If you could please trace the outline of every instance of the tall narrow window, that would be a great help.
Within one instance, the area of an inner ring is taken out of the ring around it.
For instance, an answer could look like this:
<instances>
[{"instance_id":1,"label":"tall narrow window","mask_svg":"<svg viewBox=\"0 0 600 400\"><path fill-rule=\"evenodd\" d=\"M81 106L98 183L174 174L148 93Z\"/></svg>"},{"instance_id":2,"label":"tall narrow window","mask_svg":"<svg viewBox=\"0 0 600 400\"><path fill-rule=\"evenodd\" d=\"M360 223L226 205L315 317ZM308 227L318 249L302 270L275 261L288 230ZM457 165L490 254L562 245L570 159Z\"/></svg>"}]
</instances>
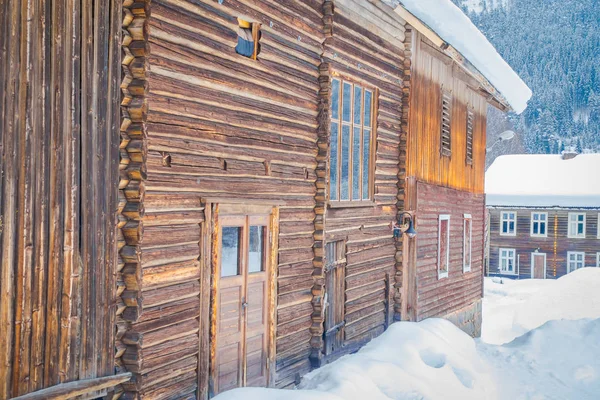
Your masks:
<instances>
[{"instance_id":1,"label":"tall narrow window","mask_svg":"<svg viewBox=\"0 0 600 400\"><path fill-rule=\"evenodd\" d=\"M450 234L450 215L439 215L438 242L438 278L443 278L448 277L449 271L449 262L450 240L449 242Z\"/></svg>"},{"instance_id":2,"label":"tall narrow window","mask_svg":"<svg viewBox=\"0 0 600 400\"><path fill-rule=\"evenodd\" d=\"M547 229L548 213L544 212L532 212L531 217L531 225L530 236L535 237L547 237Z\"/></svg>"},{"instance_id":3,"label":"tall narrow window","mask_svg":"<svg viewBox=\"0 0 600 400\"><path fill-rule=\"evenodd\" d=\"M578 269L584 268L585 266L585 253L583 252L568 252L567 255L567 273L570 273Z\"/></svg>"},{"instance_id":4,"label":"tall narrow window","mask_svg":"<svg viewBox=\"0 0 600 400\"><path fill-rule=\"evenodd\" d=\"M471 271L472 253L472 216L469 214L465 214L464 217L463 245L463 272L467 272Z\"/></svg>"},{"instance_id":5,"label":"tall narrow window","mask_svg":"<svg viewBox=\"0 0 600 400\"><path fill-rule=\"evenodd\" d=\"M469 166L473 164L473 146L474 124L474 111L471 105L467 106L466 131L466 162Z\"/></svg>"},{"instance_id":6,"label":"tall narrow window","mask_svg":"<svg viewBox=\"0 0 600 400\"><path fill-rule=\"evenodd\" d=\"M374 91L357 84L333 77L331 86L330 157L329 197L331 203L372 201L372 173L373 124L374 102Z\"/></svg>"},{"instance_id":7,"label":"tall narrow window","mask_svg":"<svg viewBox=\"0 0 600 400\"><path fill-rule=\"evenodd\" d=\"M569 221L568 228L568 238L585 238L586 224L586 213L568 213L568 220Z\"/></svg>"},{"instance_id":8,"label":"tall narrow window","mask_svg":"<svg viewBox=\"0 0 600 400\"><path fill-rule=\"evenodd\" d=\"M516 236L516 232L517 214L516 212L501 212L500 229L500 235L505 236Z\"/></svg>"},{"instance_id":9,"label":"tall narrow window","mask_svg":"<svg viewBox=\"0 0 600 400\"><path fill-rule=\"evenodd\" d=\"M452 102L452 94L449 90L442 89L441 98L441 126L440 130L441 136L441 152L442 156L451 156L451 136Z\"/></svg>"},{"instance_id":10,"label":"tall narrow window","mask_svg":"<svg viewBox=\"0 0 600 400\"><path fill-rule=\"evenodd\" d=\"M516 257L516 249L511 249L501 248L499 251L499 269L501 274L517 275L515 263Z\"/></svg>"},{"instance_id":11,"label":"tall narrow window","mask_svg":"<svg viewBox=\"0 0 600 400\"><path fill-rule=\"evenodd\" d=\"M325 280L326 289L325 328L324 336L325 342L325 355L333 353L343 346L343 328L345 324L345 270L346 264L345 245L345 241L333 241L326 244L325 253Z\"/></svg>"}]
</instances>

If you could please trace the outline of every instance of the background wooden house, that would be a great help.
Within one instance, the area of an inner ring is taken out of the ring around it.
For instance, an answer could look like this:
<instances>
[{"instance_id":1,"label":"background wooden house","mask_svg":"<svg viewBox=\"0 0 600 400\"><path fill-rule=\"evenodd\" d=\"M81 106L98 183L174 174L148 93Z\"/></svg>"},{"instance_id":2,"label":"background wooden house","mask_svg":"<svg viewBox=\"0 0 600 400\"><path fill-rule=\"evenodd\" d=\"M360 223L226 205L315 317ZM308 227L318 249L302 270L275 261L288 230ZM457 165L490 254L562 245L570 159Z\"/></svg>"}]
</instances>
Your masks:
<instances>
[{"instance_id":1,"label":"background wooden house","mask_svg":"<svg viewBox=\"0 0 600 400\"><path fill-rule=\"evenodd\" d=\"M490 78L443 36L449 32L426 26L427 15L392 2L352 0L231 1L195 0L112 1L109 6L56 0L18 8L15 1L3 4L0 72L2 131L2 300L0 322L3 328L0 396L10 397L42 389L75 392L64 382L76 382L80 394L111 388L114 397L165 399L206 398L238 386L292 387L305 372L361 347L396 320L419 320L433 316L447 317L472 334L478 333L482 284L484 139L487 101L506 110L528 99L508 100L498 88L524 85L494 51L491 60L510 76L507 84ZM415 239L395 238L391 225L406 211L410 211L419 234ZM448 3L460 27L471 22ZM492 46L482 38L484 51Z\"/></svg>"},{"instance_id":2,"label":"background wooden house","mask_svg":"<svg viewBox=\"0 0 600 400\"><path fill-rule=\"evenodd\" d=\"M486 200L489 216L489 240L487 274L518 278L555 279L582 267L600 267L600 187L600 154L566 155L516 155L499 157L492 165L486 174Z\"/></svg>"}]
</instances>

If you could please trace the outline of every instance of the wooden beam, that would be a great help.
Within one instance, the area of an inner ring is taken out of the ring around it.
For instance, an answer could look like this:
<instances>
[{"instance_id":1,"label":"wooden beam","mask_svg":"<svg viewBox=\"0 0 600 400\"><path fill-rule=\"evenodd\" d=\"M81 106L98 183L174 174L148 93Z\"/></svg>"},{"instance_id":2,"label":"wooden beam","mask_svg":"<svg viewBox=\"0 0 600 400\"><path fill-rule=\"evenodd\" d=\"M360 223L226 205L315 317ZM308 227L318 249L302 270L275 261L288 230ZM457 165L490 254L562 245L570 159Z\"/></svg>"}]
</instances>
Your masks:
<instances>
[{"instance_id":1,"label":"wooden beam","mask_svg":"<svg viewBox=\"0 0 600 400\"><path fill-rule=\"evenodd\" d=\"M129 380L133 374L130 373L124 373L118 375L96 378L65 383L61 384L38 391L14 398L12 400L33 400L68 399L105 389L113 387Z\"/></svg>"}]
</instances>

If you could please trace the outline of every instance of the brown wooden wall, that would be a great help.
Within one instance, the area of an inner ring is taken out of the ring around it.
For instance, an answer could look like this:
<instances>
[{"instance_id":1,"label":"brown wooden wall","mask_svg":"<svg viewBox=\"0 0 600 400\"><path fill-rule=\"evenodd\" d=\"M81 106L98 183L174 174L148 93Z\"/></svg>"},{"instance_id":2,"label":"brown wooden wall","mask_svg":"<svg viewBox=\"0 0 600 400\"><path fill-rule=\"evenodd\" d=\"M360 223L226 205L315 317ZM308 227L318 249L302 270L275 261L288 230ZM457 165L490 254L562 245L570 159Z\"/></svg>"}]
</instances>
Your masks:
<instances>
[{"instance_id":1,"label":"brown wooden wall","mask_svg":"<svg viewBox=\"0 0 600 400\"><path fill-rule=\"evenodd\" d=\"M416 221L415 228L418 233L413 243L416 248L415 258L411 261L416 267L415 283L416 289L407 301L412 309L409 313L411 319L417 321L436 316L444 316L470 305L479 300L482 296L483 274L484 213L485 208L483 195L416 182L416 199L410 199L410 208L416 210ZM442 213L450 215L450 253L449 276L445 278L438 278L438 229L439 217ZM464 214L472 214L472 263L470 272L463 272L463 250ZM412 184L409 190L414 190Z\"/></svg>"},{"instance_id":2,"label":"brown wooden wall","mask_svg":"<svg viewBox=\"0 0 600 400\"><path fill-rule=\"evenodd\" d=\"M500 236L500 222L501 208L489 208L489 214L490 238L488 274L499 274L499 248L510 248L516 250L516 254L519 258L519 278L531 278L531 254L539 248L539 253L546 253L547 261L546 278L556 278L567 274L567 252L571 251L586 252L585 267L596 267L596 254L600 252L600 239L598 238L599 210L535 209L508 209L504 210L517 212L517 229L516 236ZM586 214L586 239L581 239L568 238L568 212L580 212ZM548 212L548 233L547 238L530 237L531 212Z\"/></svg>"},{"instance_id":3,"label":"brown wooden wall","mask_svg":"<svg viewBox=\"0 0 600 400\"><path fill-rule=\"evenodd\" d=\"M142 317L130 328L145 338L138 357L144 360L138 376L140 383L137 389L149 396L175 391L192 395L197 383L199 330L204 329L199 317L200 267L200 236L204 215L202 199L213 199L280 204L280 218L277 314L277 386L291 385L299 374L309 371L312 278L317 121L318 69L323 40L320 1L294 1L281 3L268 1L226 1L221 5L214 1L192 1L158 0L152 2L149 31L150 65L147 126L148 148L143 221L144 231L141 252L143 303ZM236 54L237 16L262 24L261 52L257 62Z\"/></svg>"},{"instance_id":4,"label":"brown wooden wall","mask_svg":"<svg viewBox=\"0 0 600 400\"><path fill-rule=\"evenodd\" d=\"M459 68L451 59L432 47L426 38L417 33L414 38L412 48L413 52L409 133L407 156L407 176L425 182L476 193L484 193L486 119L487 107L486 99L473 90L479 86ZM452 92L453 103L451 121L452 156L440 156L441 106L441 87ZM474 114L473 151L473 165L466 164L466 147L467 105L473 107Z\"/></svg>"},{"instance_id":5,"label":"brown wooden wall","mask_svg":"<svg viewBox=\"0 0 600 400\"><path fill-rule=\"evenodd\" d=\"M116 240L119 127L119 110L121 1L9 0L0 3L0 151L1 155L0 213L0 398L8 398L69 382L114 374L114 339L117 259Z\"/></svg>"},{"instance_id":6,"label":"brown wooden wall","mask_svg":"<svg viewBox=\"0 0 600 400\"><path fill-rule=\"evenodd\" d=\"M327 207L325 215L325 241L344 240L346 245L345 320L343 335L345 348L342 352L348 352L383 332L393 317L394 281L396 262L396 247L389 224L396 216L399 208L403 208L403 202L398 198L400 169L405 170L399 154L406 146L401 126L404 79L404 56L405 22L387 7L378 2L368 2L352 0L336 0L331 26L326 25L325 31L330 33L325 41L324 64L327 68L328 77L337 76L378 90L376 114L376 136L374 180L374 201L362 207L344 208ZM329 130L329 116L325 123Z\"/></svg>"}]
</instances>

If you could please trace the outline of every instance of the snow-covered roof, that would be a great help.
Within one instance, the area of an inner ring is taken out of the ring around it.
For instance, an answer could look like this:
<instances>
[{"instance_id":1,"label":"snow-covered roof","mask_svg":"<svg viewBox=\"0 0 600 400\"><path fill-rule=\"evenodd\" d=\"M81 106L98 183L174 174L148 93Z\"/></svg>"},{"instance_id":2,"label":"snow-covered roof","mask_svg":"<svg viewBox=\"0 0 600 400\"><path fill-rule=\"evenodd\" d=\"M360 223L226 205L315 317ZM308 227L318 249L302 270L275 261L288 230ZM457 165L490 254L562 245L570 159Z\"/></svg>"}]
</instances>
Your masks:
<instances>
[{"instance_id":1,"label":"snow-covered roof","mask_svg":"<svg viewBox=\"0 0 600 400\"><path fill-rule=\"evenodd\" d=\"M488 206L544 207L587 208L600 208L600 154L583 154L571 159L564 159L559 155L507 155L498 157L486 172L486 180L485 189Z\"/></svg>"},{"instance_id":2,"label":"snow-covered roof","mask_svg":"<svg viewBox=\"0 0 600 400\"><path fill-rule=\"evenodd\" d=\"M383 0L394 8L400 4L410 13L456 50L473 65L506 100L512 109L519 114L523 112L532 96L532 91L519 76L498 53L494 47L463 12L450 0Z\"/></svg>"}]
</instances>

